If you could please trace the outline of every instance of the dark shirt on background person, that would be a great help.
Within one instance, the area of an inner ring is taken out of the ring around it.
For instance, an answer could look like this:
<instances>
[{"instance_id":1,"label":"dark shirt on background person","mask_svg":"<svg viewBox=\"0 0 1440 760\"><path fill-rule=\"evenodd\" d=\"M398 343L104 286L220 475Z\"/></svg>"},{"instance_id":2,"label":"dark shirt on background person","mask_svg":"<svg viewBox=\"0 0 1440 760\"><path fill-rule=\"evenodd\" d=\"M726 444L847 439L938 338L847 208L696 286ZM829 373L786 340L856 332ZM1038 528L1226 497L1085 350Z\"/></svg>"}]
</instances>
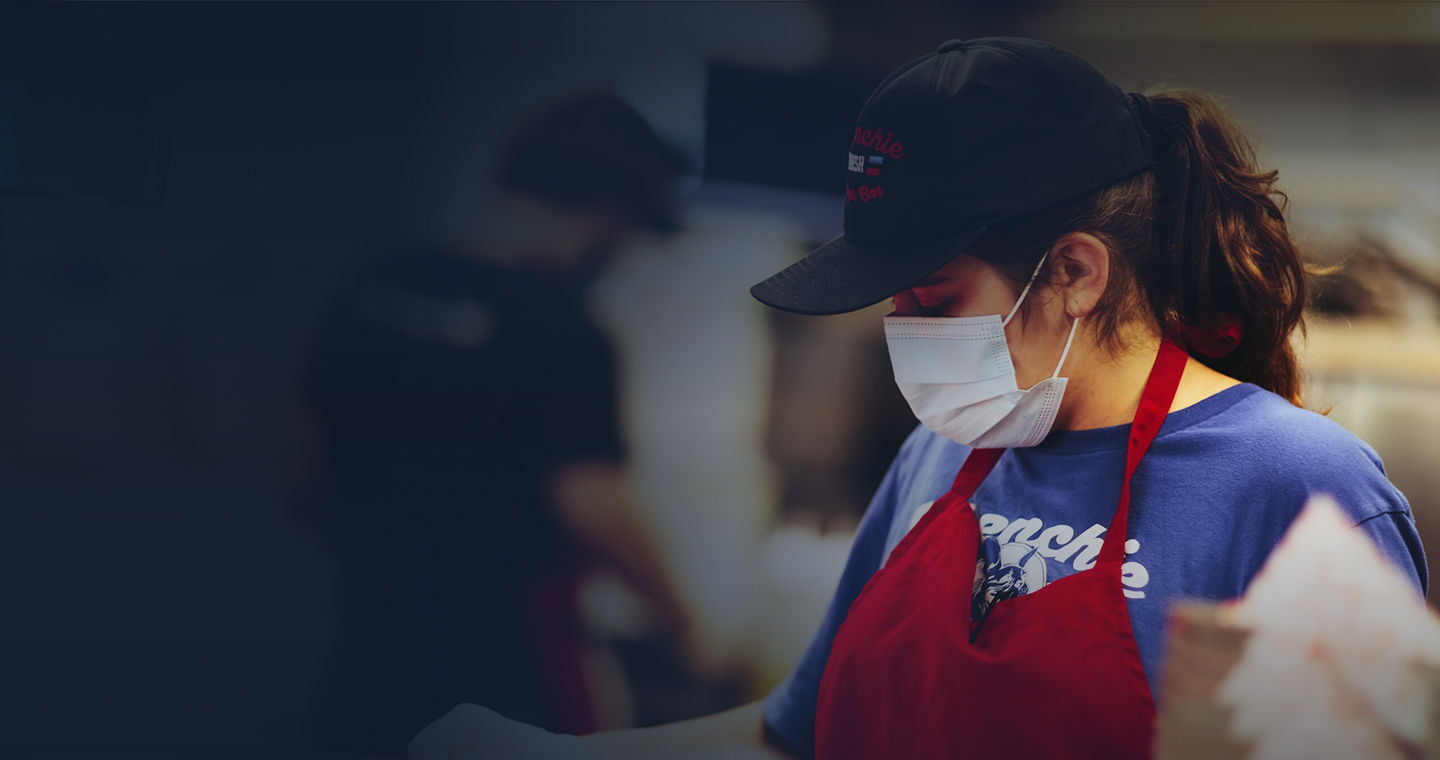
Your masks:
<instances>
[{"instance_id":1,"label":"dark shirt on background person","mask_svg":"<svg viewBox=\"0 0 1440 760\"><path fill-rule=\"evenodd\" d=\"M572 733L589 730L575 656L581 635L574 604L577 546L549 502L547 487L556 468L571 461L622 461L624 453L618 416L615 362L608 339L586 314L584 288L577 280L496 265L436 248L385 259L340 300L311 357L303 393L320 433L312 518L338 555L344 596L343 644L322 724L328 745L365 751L396 752L429 721L461 702L481 703L515 719Z\"/></svg>"}]
</instances>

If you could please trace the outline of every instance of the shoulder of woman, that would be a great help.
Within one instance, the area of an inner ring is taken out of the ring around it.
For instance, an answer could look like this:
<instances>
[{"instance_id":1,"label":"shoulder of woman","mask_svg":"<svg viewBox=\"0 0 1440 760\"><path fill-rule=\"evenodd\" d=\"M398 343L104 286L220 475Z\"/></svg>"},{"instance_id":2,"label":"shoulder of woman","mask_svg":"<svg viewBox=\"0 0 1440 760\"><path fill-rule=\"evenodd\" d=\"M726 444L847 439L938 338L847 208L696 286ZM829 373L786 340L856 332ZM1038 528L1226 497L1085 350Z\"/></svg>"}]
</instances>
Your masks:
<instances>
[{"instance_id":1,"label":"shoulder of woman","mask_svg":"<svg viewBox=\"0 0 1440 760\"><path fill-rule=\"evenodd\" d=\"M1240 401L1229 412L1226 426L1236 431L1234 469L1247 489L1269 502L1296 510L1316 492L1332 495L1359 521L1387 512L1409 512L1408 502L1387 478L1381 458L1373 447L1325 415L1298 407L1278 395L1261 390Z\"/></svg>"},{"instance_id":2,"label":"shoulder of woman","mask_svg":"<svg viewBox=\"0 0 1440 760\"><path fill-rule=\"evenodd\" d=\"M941 463L962 463L971 449L932 431L923 424L918 424L906 438L896 456L896 464L910 470L930 464Z\"/></svg>"},{"instance_id":3,"label":"shoulder of woman","mask_svg":"<svg viewBox=\"0 0 1440 760\"><path fill-rule=\"evenodd\" d=\"M1271 392L1259 389L1235 405L1235 421L1242 423L1246 436L1256 443L1265 444L1268 459L1289 465L1363 463L1379 468L1382 464L1373 447L1329 417L1311 409L1299 407Z\"/></svg>"}]
</instances>

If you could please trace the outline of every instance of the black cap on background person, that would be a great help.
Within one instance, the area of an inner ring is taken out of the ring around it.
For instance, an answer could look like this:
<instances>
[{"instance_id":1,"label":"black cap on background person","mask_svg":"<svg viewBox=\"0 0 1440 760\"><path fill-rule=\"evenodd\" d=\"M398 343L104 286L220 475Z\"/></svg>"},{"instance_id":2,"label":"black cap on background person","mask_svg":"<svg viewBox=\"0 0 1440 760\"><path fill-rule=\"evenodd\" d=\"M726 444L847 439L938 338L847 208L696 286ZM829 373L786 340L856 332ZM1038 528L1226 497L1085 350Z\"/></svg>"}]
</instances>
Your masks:
<instances>
[{"instance_id":1,"label":"black cap on background person","mask_svg":"<svg viewBox=\"0 0 1440 760\"><path fill-rule=\"evenodd\" d=\"M669 234L679 229L678 179L687 167L682 152L662 141L641 114L613 93L602 93L566 99L521 122L511 133L502 152L496 183L500 191L493 205L483 209L482 243L472 254L501 266L563 276L582 283L592 280L612 258L624 241L637 233Z\"/></svg>"},{"instance_id":2,"label":"black cap on background person","mask_svg":"<svg viewBox=\"0 0 1440 760\"><path fill-rule=\"evenodd\" d=\"M683 154L660 139L646 120L622 99L611 94L599 94L565 101L524 122L514 131L502 161L498 179L502 187L543 199L564 207L610 205L630 216L638 225L658 232L671 232L678 228L678 211L673 180L687 168Z\"/></svg>"}]
</instances>

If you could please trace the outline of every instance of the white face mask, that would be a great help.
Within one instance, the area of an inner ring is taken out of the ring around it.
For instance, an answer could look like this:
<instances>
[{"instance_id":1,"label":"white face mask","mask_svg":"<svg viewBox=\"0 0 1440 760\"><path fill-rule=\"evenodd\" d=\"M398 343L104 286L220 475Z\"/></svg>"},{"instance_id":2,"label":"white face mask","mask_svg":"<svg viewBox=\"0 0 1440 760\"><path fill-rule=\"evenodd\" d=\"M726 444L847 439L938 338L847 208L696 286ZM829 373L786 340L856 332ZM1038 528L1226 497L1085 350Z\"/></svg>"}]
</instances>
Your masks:
<instances>
[{"instance_id":1,"label":"white face mask","mask_svg":"<svg viewBox=\"0 0 1440 760\"><path fill-rule=\"evenodd\" d=\"M1053 376L1026 390L1019 390L1004 328L1018 310L1045 261L1044 256L1009 314L959 318L885 317L885 333L897 384L917 418L928 428L945 437L974 448L1010 448L1035 446L1049 434L1068 380L1059 376L1079 322L1075 319Z\"/></svg>"}]
</instances>

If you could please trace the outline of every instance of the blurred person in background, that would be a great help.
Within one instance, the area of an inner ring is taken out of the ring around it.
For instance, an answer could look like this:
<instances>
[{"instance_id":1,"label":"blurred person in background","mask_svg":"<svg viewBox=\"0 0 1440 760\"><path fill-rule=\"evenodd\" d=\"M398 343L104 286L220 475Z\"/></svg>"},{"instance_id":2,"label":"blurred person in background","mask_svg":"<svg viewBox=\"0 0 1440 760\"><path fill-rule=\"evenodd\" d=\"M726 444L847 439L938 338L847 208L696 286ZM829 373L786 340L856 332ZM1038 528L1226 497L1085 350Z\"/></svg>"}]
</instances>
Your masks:
<instances>
[{"instance_id":1,"label":"blurred person in background","mask_svg":"<svg viewBox=\"0 0 1440 760\"><path fill-rule=\"evenodd\" d=\"M1429 574L1407 500L1387 479L1376 451L1332 421L1301 406L1301 372L1289 340L1301 323L1306 291L1304 264L1286 223L1276 172L1260 169L1245 134L1212 96L1189 89L1127 94L1084 60L1049 44L1018 38L953 40L891 74L865 103L849 149L844 234L751 290L758 300L785 311L816 315L844 313L894 299L884 325L896 382L921 424L905 442L866 512L828 613L798 666L763 702L678 724L587 736L559 736L506 719L479 704L460 705L424 729L410 745L411 760L454 758L601 760L703 757L1134 759L1149 758L1167 607L1176 598L1223 600L1240 596L1312 493L1329 492L1423 595Z\"/></svg>"},{"instance_id":2,"label":"blurred person in background","mask_svg":"<svg viewBox=\"0 0 1440 760\"><path fill-rule=\"evenodd\" d=\"M606 562L651 600L660 620L682 633L689 620L627 491L615 361L610 344L586 311L588 287L628 236L640 232L667 233L677 228L674 183L684 164L680 154L661 142L644 119L616 96L598 95L566 102L521 125L504 151L493 205L484 211L480 245L434 245L383 259L342 295L310 356L303 392L319 444L304 510L338 557L343 591L343 641L322 719L322 741L331 748L376 755L397 756L417 730L456 702L479 702L517 720L573 734L595 730L595 703L584 671L587 642L576 604L576 578L589 563Z\"/></svg>"}]
</instances>

